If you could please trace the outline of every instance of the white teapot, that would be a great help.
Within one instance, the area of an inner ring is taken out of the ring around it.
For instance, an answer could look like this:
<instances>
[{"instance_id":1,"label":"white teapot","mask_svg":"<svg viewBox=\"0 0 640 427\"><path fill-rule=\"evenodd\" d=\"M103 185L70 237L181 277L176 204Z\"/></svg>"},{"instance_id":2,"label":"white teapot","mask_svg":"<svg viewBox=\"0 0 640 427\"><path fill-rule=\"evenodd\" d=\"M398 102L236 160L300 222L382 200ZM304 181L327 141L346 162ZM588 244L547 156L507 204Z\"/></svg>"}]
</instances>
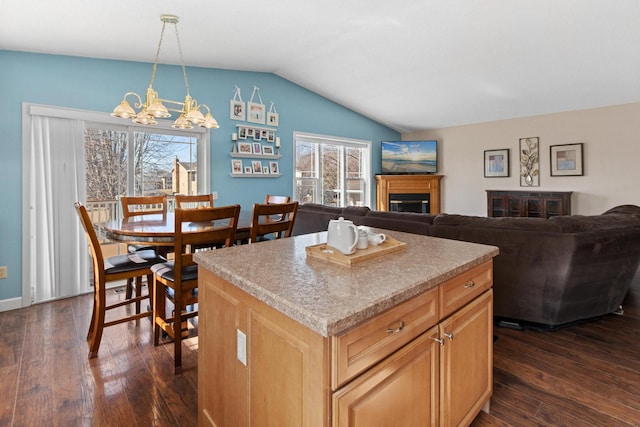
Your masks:
<instances>
[{"instance_id":1,"label":"white teapot","mask_svg":"<svg viewBox=\"0 0 640 427\"><path fill-rule=\"evenodd\" d=\"M337 250L346 255L354 254L358 241L358 232L356 227L351 220L345 220L342 216L337 220L329 220L328 230L327 245Z\"/></svg>"}]
</instances>

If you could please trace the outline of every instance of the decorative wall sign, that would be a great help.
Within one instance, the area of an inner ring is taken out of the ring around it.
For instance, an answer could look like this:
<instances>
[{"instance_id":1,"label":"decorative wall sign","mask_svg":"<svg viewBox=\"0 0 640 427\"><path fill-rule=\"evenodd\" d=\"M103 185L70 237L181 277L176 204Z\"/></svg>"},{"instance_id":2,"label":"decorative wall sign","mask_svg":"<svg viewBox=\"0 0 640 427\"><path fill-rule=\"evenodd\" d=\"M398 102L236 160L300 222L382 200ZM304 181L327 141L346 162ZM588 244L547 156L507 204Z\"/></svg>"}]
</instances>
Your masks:
<instances>
[{"instance_id":1,"label":"decorative wall sign","mask_svg":"<svg viewBox=\"0 0 640 427\"><path fill-rule=\"evenodd\" d=\"M230 119L235 120L245 121L246 114L245 109L245 105L241 98L240 91L241 91L239 87L235 86L233 98L230 101Z\"/></svg>"},{"instance_id":2,"label":"decorative wall sign","mask_svg":"<svg viewBox=\"0 0 640 427\"><path fill-rule=\"evenodd\" d=\"M508 177L510 173L509 160L509 149L500 149L496 150L484 150L484 177Z\"/></svg>"},{"instance_id":3,"label":"decorative wall sign","mask_svg":"<svg viewBox=\"0 0 640 427\"><path fill-rule=\"evenodd\" d=\"M520 147L520 186L529 187L535 187L539 186L539 137L529 137L519 139Z\"/></svg>"},{"instance_id":4,"label":"decorative wall sign","mask_svg":"<svg viewBox=\"0 0 640 427\"><path fill-rule=\"evenodd\" d=\"M267 113L267 125L277 127L279 124L279 115L276 110L274 102L271 102L269 111Z\"/></svg>"},{"instance_id":5,"label":"decorative wall sign","mask_svg":"<svg viewBox=\"0 0 640 427\"><path fill-rule=\"evenodd\" d=\"M265 117L266 109L263 103L257 86L254 86L253 92L250 100L247 104L247 121L249 122L263 124L265 123ZM253 102L256 95L259 102Z\"/></svg>"},{"instance_id":6,"label":"decorative wall sign","mask_svg":"<svg viewBox=\"0 0 640 427\"><path fill-rule=\"evenodd\" d=\"M576 144L567 144L550 146L551 172L551 176L581 176L584 174L583 169L583 143L578 143Z\"/></svg>"}]
</instances>

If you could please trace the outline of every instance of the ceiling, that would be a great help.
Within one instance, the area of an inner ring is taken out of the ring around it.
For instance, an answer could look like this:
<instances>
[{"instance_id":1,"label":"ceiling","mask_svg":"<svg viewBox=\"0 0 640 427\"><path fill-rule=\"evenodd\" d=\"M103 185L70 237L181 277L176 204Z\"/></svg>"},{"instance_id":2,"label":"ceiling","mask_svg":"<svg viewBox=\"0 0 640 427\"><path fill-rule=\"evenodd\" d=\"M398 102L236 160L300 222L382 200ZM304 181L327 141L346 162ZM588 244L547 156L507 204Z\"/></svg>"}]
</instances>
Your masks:
<instances>
[{"instance_id":1,"label":"ceiling","mask_svg":"<svg viewBox=\"0 0 640 427\"><path fill-rule=\"evenodd\" d=\"M640 0L404 0L400 1L378 0L245 0L227 1L193 0L156 0L135 5L129 0L90 1L84 0L0 0L0 49L149 62L153 62L161 29L160 14L174 14L180 17L179 30L185 64L192 66L271 72L401 132L460 125L640 101ZM174 35L167 32L160 57L162 63L180 64Z\"/></svg>"}]
</instances>

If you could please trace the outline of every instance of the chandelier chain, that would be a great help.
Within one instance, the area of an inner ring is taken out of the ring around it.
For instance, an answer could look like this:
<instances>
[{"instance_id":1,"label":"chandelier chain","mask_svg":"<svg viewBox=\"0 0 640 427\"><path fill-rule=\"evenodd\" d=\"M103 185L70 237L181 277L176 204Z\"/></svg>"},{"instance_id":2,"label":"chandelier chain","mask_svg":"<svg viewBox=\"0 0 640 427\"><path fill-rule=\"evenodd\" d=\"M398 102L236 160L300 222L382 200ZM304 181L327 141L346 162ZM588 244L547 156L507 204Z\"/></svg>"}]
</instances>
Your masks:
<instances>
[{"instance_id":1,"label":"chandelier chain","mask_svg":"<svg viewBox=\"0 0 640 427\"><path fill-rule=\"evenodd\" d=\"M152 88L155 77L160 52L163 40L164 33L166 24L167 23L163 21L160 37L155 57L153 67L151 78L149 86Z\"/></svg>"},{"instance_id":2,"label":"chandelier chain","mask_svg":"<svg viewBox=\"0 0 640 427\"><path fill-rule=\"evenodd\" d=\"M187 96L190 96L190 93L188 81L185 64L184 61L182 52L180 39L178 29L176 24L174 24L175 29L178 48L179 53L180 57L180 62L181 62L184 80L187 94Z\"/></svg>"}]
</instances>

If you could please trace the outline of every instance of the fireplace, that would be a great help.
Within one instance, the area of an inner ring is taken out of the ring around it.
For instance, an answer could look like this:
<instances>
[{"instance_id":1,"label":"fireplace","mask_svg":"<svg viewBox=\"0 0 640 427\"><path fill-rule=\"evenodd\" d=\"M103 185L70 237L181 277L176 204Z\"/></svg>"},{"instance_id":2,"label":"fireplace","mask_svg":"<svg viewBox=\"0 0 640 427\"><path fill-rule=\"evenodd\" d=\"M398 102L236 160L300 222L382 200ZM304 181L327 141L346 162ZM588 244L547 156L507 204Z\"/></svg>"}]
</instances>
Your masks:
<instances>
[{"instance_id":1,"label":"fireplace","mask_svg":"<svg viewBox=\"0 0 640 427\"><path fill-rule=\"evenodd\" d=\"M421 194L417 193L403 194L393 194L389 194L389 211L396 212L430 213L430 194L428 193Z\"/></svg>"},{"instance_id":2,"label":"fireplace","mask_svg":"<svg viewBox=\"0 0 640 427\"><path fill-rule=\"evenodd\" d=\"M414 212L424 212L434 215L440 213L440 181L443 175L427 174L422 175L376 175L376 210L383 211Z\"/></svg>"}]
</instances>

